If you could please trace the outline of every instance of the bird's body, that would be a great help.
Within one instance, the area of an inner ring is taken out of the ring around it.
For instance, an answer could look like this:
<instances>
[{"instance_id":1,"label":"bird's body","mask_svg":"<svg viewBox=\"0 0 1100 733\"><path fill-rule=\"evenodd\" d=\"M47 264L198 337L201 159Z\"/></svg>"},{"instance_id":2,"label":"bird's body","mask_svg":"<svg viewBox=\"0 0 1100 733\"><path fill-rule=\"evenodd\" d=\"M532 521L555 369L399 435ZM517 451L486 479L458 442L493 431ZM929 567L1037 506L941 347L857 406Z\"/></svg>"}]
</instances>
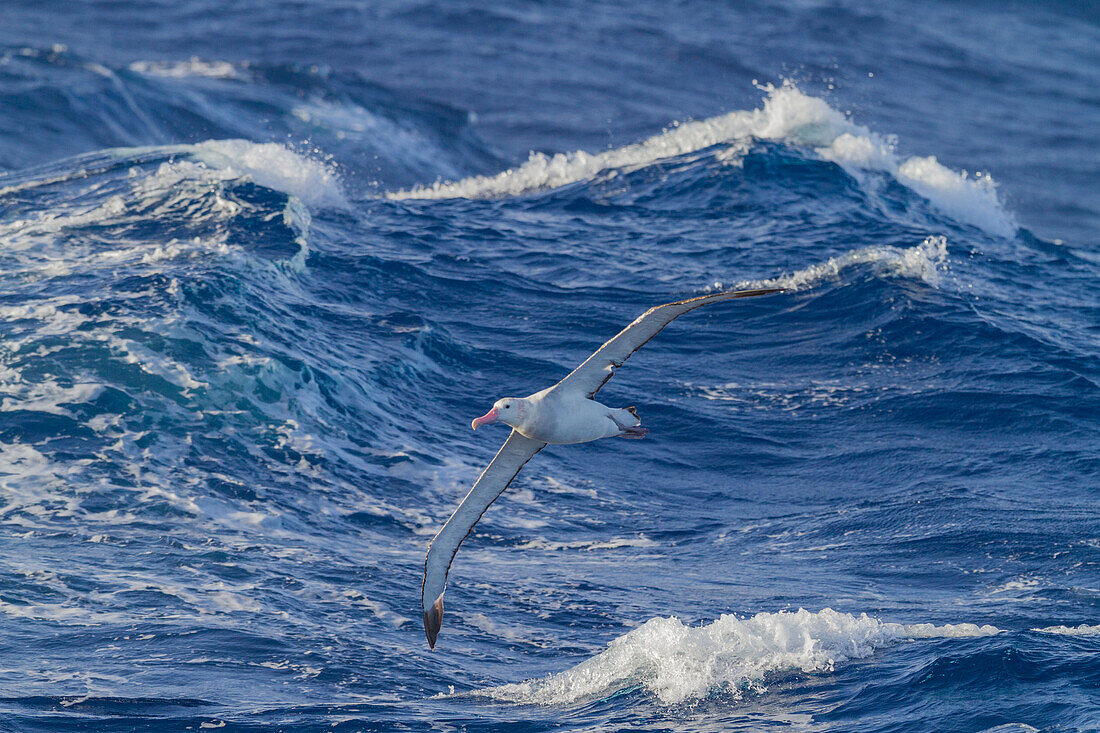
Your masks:
<instances>
[{"instance_id":1,"label":"bird's body","mask_svg":"<svg viewBox=\"0 0 1100 733\"><path fill-rule=\"evenodd\" d=\"M611 437L642 438L647 432L633 408L611 408L596 401L593 397L629 356L680 315L708 303L778 292L783 288L765 289L716 293L651 308L606 343L559 383L525 398L505 398L497 401L488 413L472 421L475 430L481 425L502 422L514 428L511 434L462 502L434 538L426 555L422 602L426 635L433 649L442 622L444 589L450 565L459 546L488 507L511 482L525 463L548 444L575 444Z\"/></svg>"},{"instance_id":2,"label":"bird's body","mask_svg":"<svg viewBox=\"0 0 1100 733\"><path fill-rule=\"evenodd\" d=\"M573 444L587 442L607 437L623 436L624 428L635 428L640 426L640 419L633 413L632 408L610 408L575 391L557 389L552 387L522 399L526 404L522 417L512 427L526 437L549 444Z\"/></svg>"}]
</instances>

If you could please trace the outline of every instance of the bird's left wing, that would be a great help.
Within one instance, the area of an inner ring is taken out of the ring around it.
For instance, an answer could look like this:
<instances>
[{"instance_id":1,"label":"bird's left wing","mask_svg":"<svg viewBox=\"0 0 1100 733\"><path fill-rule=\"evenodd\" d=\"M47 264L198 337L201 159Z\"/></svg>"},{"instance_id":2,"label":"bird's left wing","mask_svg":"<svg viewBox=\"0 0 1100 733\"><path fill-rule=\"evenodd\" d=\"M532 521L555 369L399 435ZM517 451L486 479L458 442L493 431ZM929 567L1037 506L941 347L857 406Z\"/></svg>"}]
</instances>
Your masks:
<instances>
[{"instance_id":1,"label":"bird's left wing","mask_svg":"<svg viewBox=\"0 0 1100 733\"><path fill-rule=\"evenodd\" d=\"M459 546L489 506L508 486L526 462L544 447L546 443L528 438L513 430L494 458L476 481L468 494L431 542L425 561L425 570L422 588L422 606L426 635L432 649L441 626L443 611L442 600L449 568Z\"/></svg>"},{"instance_id":2,"label":"bird's left wing","mask_svg":"<svg viewBox=\"0 0 1100 733\"><path fill-rule=\"evenodd\" d=\"M626 359L679 316L704 305L725 300L758 296L782 291L786 288L767 288L763 289L720 292L652 307L602 346L583 363L556 385L554 389L574 389L591 398L613 375L615 371Z\"/></svg>"}]
</instances>

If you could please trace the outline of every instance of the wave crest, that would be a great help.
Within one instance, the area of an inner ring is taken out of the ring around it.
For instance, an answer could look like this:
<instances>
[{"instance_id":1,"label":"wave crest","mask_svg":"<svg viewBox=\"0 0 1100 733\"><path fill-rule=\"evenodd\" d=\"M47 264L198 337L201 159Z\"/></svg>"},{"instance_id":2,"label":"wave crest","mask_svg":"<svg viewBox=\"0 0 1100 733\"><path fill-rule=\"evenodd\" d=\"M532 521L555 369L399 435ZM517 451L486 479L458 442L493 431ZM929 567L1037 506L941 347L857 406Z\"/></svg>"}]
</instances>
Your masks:
<instances>
[{"instance_id":1,"label":"wave crest","mask_svg":"<svg viewBox=\"0 0 1100 733\"><path fill-rule=\"evenodd\" d=\"M929 285L938 286L947 260L947 238L940 236L930 236L914 247L904 248L882 245L856 249L788 274L764 280L740 281L727 285L718 280L712 286L714 290L780 287L795 291L810 289L826 278L837 277L843 271L858 264L871 264L875 269L875 274L918 279Z\"/></svg>"},{"instance_id":2,"label":"wave crest","mask_svg":"<svg viewBox=\"0 0 1100 733\"><path fill-rule=\"evenodd\" d=\"M768 140L812 148L821 158L841 165L863 183L869 183L861 173L867 171L885 173L923 197L948 216L999 236L1012 237L1017 227L1014 217L1003 209L992 178L980 172L972 179L966 171L957 172L940 164L935 157L912 157L902 160L896 154L892 137L882 137L855 123L822 99L806 95L789 81L778 87L766 86L764 103L760 109L735 111L703 120L677 123L644 141L596 153L578 151L548 155L534 151L523 165L489 176L475 176L455 181L438 181L431 185L387 193L389 199L487 198L517 195L554 188L590 179L607 170L613 175L728 142L734 144L715 153L724 162L735 162L744 152L746 139Z\"/></svg>"},{"instance_id":3,"label":"wave crest","mask_svg":"<svg viewBox=\"0 0 1100 733\"><path fill-rule=\"evenodd\" d=\"M765 680L777 674L794 672L813 673L828 672L846 660L867 657L880 647L908 638L975 637L1001 633L996 627L959 624L936 626L929 624L906 625L884 622L864 614L857 616L826 609L816 613L801 609L796 612L760 613L746 620L728 614L705 626L689 626L675 617L655 618L610 643L607 650L573 668L541 679L491 688L473 693L502 701L529 704L569 704L635 687L643 688L663 704L675 704L717 692L740 696L746 691L763 691Z\"/></svg>"}]
</instances>

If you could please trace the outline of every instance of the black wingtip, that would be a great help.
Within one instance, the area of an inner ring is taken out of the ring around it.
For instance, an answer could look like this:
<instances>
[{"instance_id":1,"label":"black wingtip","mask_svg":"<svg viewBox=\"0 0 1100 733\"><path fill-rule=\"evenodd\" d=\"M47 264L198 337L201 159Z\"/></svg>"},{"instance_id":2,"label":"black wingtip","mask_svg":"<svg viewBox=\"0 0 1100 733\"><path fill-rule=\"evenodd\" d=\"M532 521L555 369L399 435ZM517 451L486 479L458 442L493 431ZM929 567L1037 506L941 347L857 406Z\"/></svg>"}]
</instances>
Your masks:
<instances>
[{"instance_id":1,"label":"black wingtip","mask_svg":"<svg viewBox=\"0 0 1100 733\"><path fill-rule=\"evenodd\" d=\"M786 291L789 288L780 287L775 288L769 288L739 291L735 293L735 297L753 297Z\"/></svg>"},{"instance_id":2,"label":"black wingtip","mask_svg":"<svg viewBox=\"0 0 1100 733\"><path fill-rule=\"evenodd\" d=\"M441 628L443 613L443 609L442 594L435 601L429 609L423 612L424 623L426 635L431 649L434 650L438 634Z\"/></svg>"}]
</instances>

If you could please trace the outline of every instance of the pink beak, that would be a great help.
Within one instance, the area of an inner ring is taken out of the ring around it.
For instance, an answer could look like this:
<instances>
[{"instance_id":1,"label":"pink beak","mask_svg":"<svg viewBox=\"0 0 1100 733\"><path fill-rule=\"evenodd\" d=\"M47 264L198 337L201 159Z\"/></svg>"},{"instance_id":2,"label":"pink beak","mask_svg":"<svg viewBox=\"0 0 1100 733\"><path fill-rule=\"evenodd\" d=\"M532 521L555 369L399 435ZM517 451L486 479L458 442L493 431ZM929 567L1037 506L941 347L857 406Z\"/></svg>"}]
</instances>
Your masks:
<instances>
[{"instance_id":1,"label":"pink beak","mask_svg":"<svg viewBox=\"0 0 1100 733\"><path fill-rule=\"evenodd\" d=\"M472 429L475 430L482 425L489 424L497 422L499 418L497 410L494 408L489 411L486 415L474 419L471 424Z\"/></svg>"}]
</instances>

